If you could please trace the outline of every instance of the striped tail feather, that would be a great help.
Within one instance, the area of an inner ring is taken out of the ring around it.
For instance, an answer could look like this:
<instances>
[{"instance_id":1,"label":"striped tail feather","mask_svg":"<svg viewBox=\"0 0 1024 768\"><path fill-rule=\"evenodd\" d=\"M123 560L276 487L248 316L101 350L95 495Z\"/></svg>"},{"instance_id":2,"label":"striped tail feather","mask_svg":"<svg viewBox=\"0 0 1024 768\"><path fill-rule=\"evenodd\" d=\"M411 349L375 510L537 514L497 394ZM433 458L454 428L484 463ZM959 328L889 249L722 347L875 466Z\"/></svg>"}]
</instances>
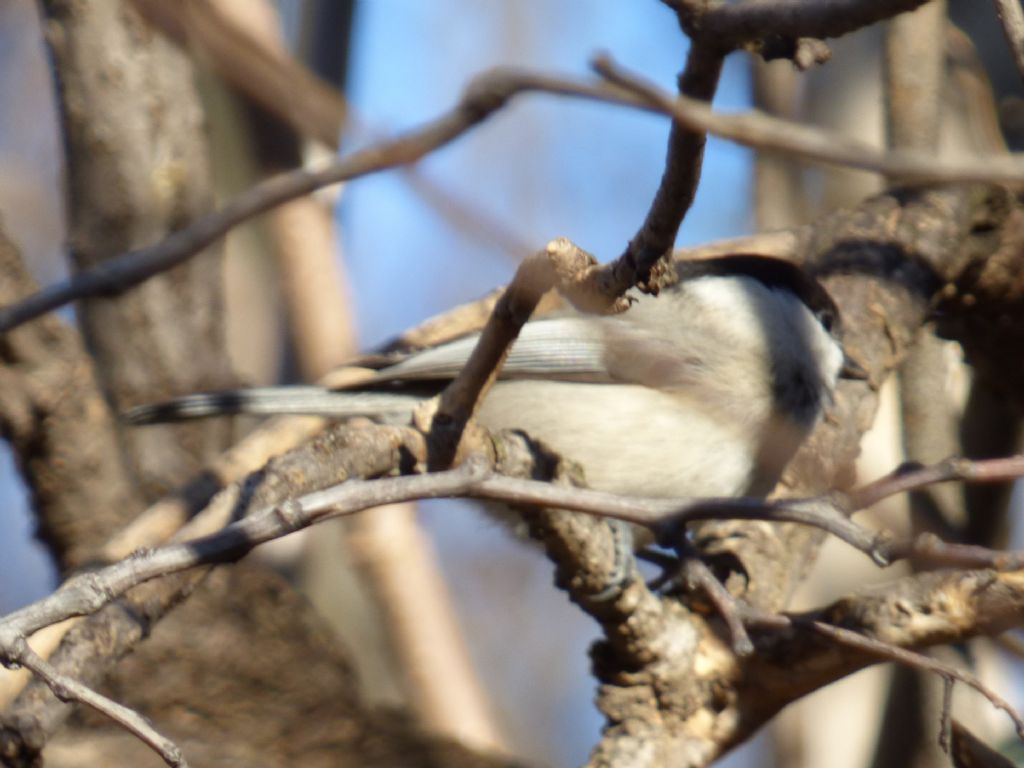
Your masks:
<instances>
[{"instance_id":1,"label":"striped tail feather","mask_svg":"<svg viewBox=\"0 0 1024 768\"><path fill-rule=\"evenodd\" d=\"M234 414L263 415L313 415L337 418L360 416L377 417L389 420L408 417L423 398L415 394L365 391L351 392L312 386L282 386L245 389L188 395L162 402L137 406L123 413L121 418L129 424L140 425L163 423Z\"/></svg>"}]
</instances>

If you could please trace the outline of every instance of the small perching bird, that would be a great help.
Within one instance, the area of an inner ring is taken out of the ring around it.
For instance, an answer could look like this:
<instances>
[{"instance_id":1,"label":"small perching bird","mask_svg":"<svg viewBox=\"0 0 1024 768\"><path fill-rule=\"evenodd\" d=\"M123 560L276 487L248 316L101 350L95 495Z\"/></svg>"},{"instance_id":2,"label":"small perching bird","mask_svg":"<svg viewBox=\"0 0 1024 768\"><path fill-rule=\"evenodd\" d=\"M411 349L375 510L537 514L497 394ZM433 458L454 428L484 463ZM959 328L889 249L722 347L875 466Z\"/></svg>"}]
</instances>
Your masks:
<instances>
[{"instance_id":1,"label":"small perching bird","mask_svg":"<svg viewBox=\"0 0 1024 768\"><path fill-rule=\"evenodd\" d=\"M477 420L489 430L520 429L581 466L589 487L615 493L653 497L719 497L767 494L830 400L846 359L840 342L837 309L823 286L793 264L766 256L736 255L678 264L679 281L656 297L637 294L626 313L608 316L566 312L528 322L511 349L497 381L480 407ZM349 389L308 386L273 387L194 395L129 410L124 417L135 425L229 414L313 414L338 418L365 416L391 422L408 421L415 407L454 378L469 357L478 337L474 335L407 355L378 369L369 382Z\"/></svg>"}]
</instances>

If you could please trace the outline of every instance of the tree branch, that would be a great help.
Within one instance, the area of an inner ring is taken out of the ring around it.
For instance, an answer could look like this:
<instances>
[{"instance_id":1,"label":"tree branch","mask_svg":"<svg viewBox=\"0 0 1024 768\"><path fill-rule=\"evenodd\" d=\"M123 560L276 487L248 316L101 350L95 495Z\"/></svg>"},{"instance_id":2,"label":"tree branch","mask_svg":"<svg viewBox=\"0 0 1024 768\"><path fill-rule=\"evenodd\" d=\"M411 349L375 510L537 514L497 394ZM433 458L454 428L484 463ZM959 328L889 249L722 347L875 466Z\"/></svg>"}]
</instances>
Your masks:
<instances>
[{"instance_id":1,"label":"tree branch","mask_svg":"<svg viewBox=\"0 0 1024 768\"><path fill-rule=\"evenodd\" d=\"M109 718L153 749L168 765L177 768L188 768L188 763L178 746L158 732L138 713L103 696L69 676L62 674L33 651L22 637L0 654L7 664L16 664L24 666L44 681L58 699L64 702L75 701L86 705Z\"/></svg>"},{"instance_id":2,"label":"tree branch","mask_svg":"<svg viewBox=\"0 0 1024 768\"><path fill-rule=\"evenodd\" d=\"M1020 183L1024 177L1024 159L1019 152L1008 158L1004 155L937 162L930 153L905 150L887 151L813 127L775 117L755 110L739 114L718 114L704 103L681 96L672 96L639 77L623 70L606 57L597 57L593 68L611 83L622 89L622 93L607 98L626 104L640 105L671 117L684 125L705 130L709 133L745 146L787 153L804 160L847 166L888 176L898 176L907 183L962 182ZM722 8L741 7L723 4Z\"/></svg>"},{"instance_id":3,"label":"tree branch","mask_svg":"<svg viewBox=\"0 0 1024 768\"><path fill-rule=\"evenodd\" d=\"M282 174L259 184L214 213L152 246L125 253L69 280L55 284L18 303L0 308L0 333L70 302L89 296L121 292L185 260L219 238L235 226L275 206L325 186L414 161L456 138L492 114L519 92L537 91L650 110L670 116L689 129L705 131L747 146L772 149L809 160L839 164L913 180L917 183L945 181L977 181L1019 183L1024 177L1024 160L1017 157L981 158L939 164L930 155L907 152L883 152L863 144L755 112L739 115L721 115L695 99L673 98L612 66L608 59L598 59L597 70L620 87L615 88L501 69L479 77L452 111L429 124L402 137L333 161L317 171L300 170Z\"/></svg>"},{"instance_id":4,"label":"tree branch","mask_svg":"<svg viewBox=\"0 0 1024 768\"><path fill-rule=\"evenodd\" d=\"M875 655L880 659L895 662L911 668L934 673L949 681L956 680L976 690L997 708L1003 710L1010 717L1019 738L1024 739L1024 721L1013 706L975 676L955 667L924 655L861 634L842 627L819 621L813 621L808 624L813 630L846 646Z\"/></svg>"},{"instance_id":5,"label":"tree branch","mask_svg":"<svg viewBox=\"0 0 1024 768\"><path fill-rule=\"evenodd\" d=\"M749 43L771 37L824 39L839 37L922 5L927 0L889 0L885 3L874 0L834 0L826 4L805 0L774 0L769 3L754 3L734 4L726 3L706 4L697 0L665 0L688 18L685 27L692 34L716 40L724 48L737 48Z\"/></svg>"},{"instance_id":6,"label":"tree branch","mask_svg":"<svg viewBox=\"0 0 1024 768\"><path fill-rule=\"evenodd\" d=\"M1019 73L1024 79L1024 10L1016 0L994 0L997 15L1001 24Z\"/></svg>"},{"instance_id":7,"label":"tree branch","mask_svg":"<svg viewBox=\"0 0 1024 768\"><path fill-rule=\"evenodd\" d=\"M629 287L639 282L642 286L652 283L649 287L655 293L664 276L657 276L652 280L651 270L668 254L674 243L680 226L695 197L701 174L706 136L706 128L674 120L670 134L664 172L654 199L642 225L629 244L612 276L618 285ZM689 51L686 65L679 77L678 89L681 96L699 102L710 104L717 89L725 55L717 46L694 39Z\"/></svg>"}]
</instances>

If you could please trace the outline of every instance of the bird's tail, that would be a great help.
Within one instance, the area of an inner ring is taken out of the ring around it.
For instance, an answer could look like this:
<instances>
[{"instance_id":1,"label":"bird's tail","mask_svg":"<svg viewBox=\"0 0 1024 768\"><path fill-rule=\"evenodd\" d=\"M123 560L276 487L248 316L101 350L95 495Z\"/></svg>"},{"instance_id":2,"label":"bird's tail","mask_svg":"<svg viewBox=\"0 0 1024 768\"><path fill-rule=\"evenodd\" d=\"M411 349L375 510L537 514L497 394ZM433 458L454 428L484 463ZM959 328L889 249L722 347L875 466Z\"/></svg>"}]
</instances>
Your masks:
<instances>
[{"instance_id":1,"label":"bird's tail","mask_svg":"<svg viewBox=\"0 0 1024 768\"><path fill-rule=\"evenodd\" d=\"M360 416L377 417L389 420L408 417L423 397L414 394L365 391L352 392L313 386L283 386L245 389L189 395L163 402L133 407L121 415L124 420L132 425L143 425L235 414L268 415L314 415L337 418Z\"/></svg>"}]
</instances>

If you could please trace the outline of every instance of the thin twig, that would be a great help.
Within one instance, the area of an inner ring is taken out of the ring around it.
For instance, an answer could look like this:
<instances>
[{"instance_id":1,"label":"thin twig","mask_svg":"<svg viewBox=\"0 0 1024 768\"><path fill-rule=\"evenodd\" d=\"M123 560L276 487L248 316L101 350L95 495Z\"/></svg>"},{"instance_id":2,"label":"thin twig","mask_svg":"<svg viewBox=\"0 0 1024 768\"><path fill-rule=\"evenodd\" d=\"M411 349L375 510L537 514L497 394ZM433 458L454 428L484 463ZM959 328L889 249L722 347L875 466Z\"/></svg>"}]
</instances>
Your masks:
<instances>
[{"instance_id":1,"label":"thin twig","mask_svg":"<svg viewBox=\"0 0 1024 768\"><path fill-rule=\"evenodd\" d=\"M743 611L736 597L730 594L704 561L695 553L691 556L684 555L682 563L683 577L691 588L701 589L725 623L729 632L732 650L739 657L745 657L754 652L754 646L744 626L742 617Z\"/></svg>"},{"instance_id":2,"label":"thin twig","mask_svg":"<svg viewBox=\"0 0 1024 768\"><path fill-rule=\"evenodd\" d=\"M482 76L468 87L466 96L453 110L419 129L329 163L318 171L298 170L279 175L251 188L217 211L155 245L122 254L72 278L54 284L20 302L0 308L0 333L64 305L89 296L121 292L190 258L237 225L280 204L332 184L409 163L453 140L507 103L516 94L535 91L648 110L668 115L692 130L704 131L743 145L786 152L806 160L853 167L886 175L897 175L915 182L995 182L1020 183L1024 178L1024 160L1018 155L995 158L984 157L938 163L931 155L912 152L888 152L820 130L754 112L730 115L717 113L701 101L668 95L617 68L606 58L598 61L597 71L620 87L614 88L511 70L498 70Z\"/></svg>"},{"instance_id":3,"label":"thin twig","mask_svg":"<svg viewBox=\"0 0 1024 768\"><path fill-rule=\"evenodd\" d=\"M1012 705L973 675L948 664L913 651L879 640L871 638L859 633L820 621L813 621L808 624L813 630L842 644L912 668L933 672L948 680L956 680L976 690L996 707L1006 712L1012 721L1019 738L1024 739L1024 720Z\"/></svg>"},{"instance_id":4,"label":"thin twig","mask_svg":"<svg viewBox=\"0 0 1024 768\"><path fill-rule=\"evenodd\" d=\"M890 474L850 492L851 507L856 510L865 509L893 495L919 489L937 483L952 481L959 481L979 483L1004 482L1024 477L1024 454L1007 457L972 461L960 458L950 458L933 465L925 466L910 464L899 467Z\"/></svg>"},{"instance_id":5,"label":"thin twig","mask_svg":"<svg viewBox=\"0 0 1024 768\"><path fill-rule=\"evenodd\" d=\"M715 519L755 519L801 523L822 528L867 553L893 557L931 555L951 558L962 564L1008 569L1018 566L1024 554L999 552L983 548L933 542L923 537L911 541L893 542L844 518L840 507L830 497L767 503L757 499L696 500L632 498L585 489L490 474L473 459L452 471L371 481L353 480L261 510L207 537L147 551L95 572L75 577L50 596L0 619L0 648L9 647L12 635L25 635L69 617L92 612L129 589L151 579L203 565L237 559L257 545L308 526L325 517L347 514L372 506L411 499L462 496L565 509L649 525L667 520L675 526L684 521ZM972 462L979 466L975 477L1004 478L1006 473L986 472L985 465L1004 461ZM900 492L893 485L890 493Z\"/></svg>"},{"instance_id":6,"label":"thin twig","mask_svg":"<svg viewBox=\"0 0 1024 768\"><path fill-rule=\"evenodd\" d=\"M65 304L85 297L122 291L191 257L241 223L278 205L326 186L415 161L448 143L501 108L516 94L533 90L560 93L573 84L564 81L510 71L495 71L480 77L468 86L462 99L454 108L434 121L395 139L370 146L347 157L334 160L318 171L298 170L278 175L256 185L217 211L152 246L132 251L107 260L95 268L79 272L75 277L57 283L12 306L0 308L0 331L5 331Z\"/></svg>"},{"instance_id":7,"label":"thin twig","mask_svg":"<svg viewBox=\"0 0 1024 768\"><path fill-rule=\"evenodd\" d=\"M358 126L360 122L338 88L296 60L279 42L267 40L267 34L255 34L245 15L247 8L208 2L166 3L153 0L132 0L147 20L204 64L210 64L227 83L303 137L317 141L337 152L345 128ZM454 227L493 244L515 259L520 259L532 249L520 243L514 232L498 220L456 196L442 185L421 175L413 165L403 169L402 178L421 199Z\"/></svg>"},{"instance_id":8,"label":"thin twig","mask_svg":"<svg viewBox=\"0 0 1024 768\"><path fill-rule=\"evenodd\" d=\"M474 413L497 377L507 352L545 293L556 285L557 277L551 263L553 259L576 253L583 257L576 267L583 269L594 266L594 260L564 241L552 241L545 250L531 255L518 268L508 288L498 300L469 358L458 375L445 389L441 396L438 408L438 415L453 422L452 427L459 433Z\"/></svg>"},{"instance_id":9,"label":"thin twig","mask_svg":"<svg viewBox=\"0 0 1024 768\"><path fill-rule=\"evenodd\" d=\"M11 646L15 635L28 635L42 627L73 616L91 613L134 587L152 579L200 566L234 561L260 544L306 527L324 518L353 513L372 506L416 499L460 495L466 492L485 474L479 462L470 460L457 469L445 472L368 481L353 480L263 509L208 536L142 552L98 571L75 576L49 596L0 619L0 651Z\"/></svg>"},{"instance_id":10,"label":"thin twig","mask_svg":"<svg viewBox=\"0 0 1024 768\"><path fill-rule=\"evenodd\" d=\"M512 344L546 292L555 289L580 309L597 312L618 312L628 308L628 302L620 295L633 284L624 285L609 276L617 274L619 266L630 257L628 253L617 262L599 269L594 257L564 238L558 238L521 263L512 281L495 305L470 356L456 377L449 383L436 401L432 401L414 416L420 430L429 435L430 449L429 465L433 470L450 467L461 451L474 451L473 446L463 444L464 430L498 376L503 362Z\"/></svg>"},{"instance_id":11,"label":"thin twig","mask_svg":"<svg viewBox=\"0 0 1024 768\"><path fill-rule=\"evenodd\" d=\"M994 0L997 15L1002 26L1019 73L1024 79L1024 11L1019 0Z\"/></svg>"},{"instance_id":12,"label":"thin twig","mask_svg":"<svg viewBox=\"0 0 1024 768\"><path fill-rule=\"evenodd\" d=\"M870 557L879 565L887 565L901 559L911 558L945 566L980 567L1008 570L1024 567L1024 552L1005 552L978 546L943 542L934 536L926 534L907 539L895 539L851 521L850 515L894 494L933 483L954 480L993 482L1024 477L1024 456L980 461L950 460L931 467L922 468L905 477L897 472L846 496L833 494L811 498L768 501L754 498L700 499L695 500L673 499L629 498L581 488L568 488L503 476L493 476L478 483L469 495L518 503L555 507L618 519L650 527L668 544L678 541L686 524L702 520L761 520L796 523L816 527L839 538Z\"/></svg>"},{"instance_id":13,"label":"thin twig","mask_svg":"<svg viewBox=\"0 0 1024 768\"><path fill-rule=\"evenodd\" d=\"M619 97L609 96L607 100L636 105L638 101L654 111L671 116L681 123L746 146L788 153L805 160L845 166L889 176L899 176L909 183L967 182L1020 183L1024 178L1024 159L1019 152L1010 156L984 157L937 162L932 154L914 151L885 151L864 143L812 127L774 117L758 111L734 114L717 113L704 103L681 96L673 96L617 66L607 57L600 57L594 61L595 71L623 90Z\"/></svg>"},{"instance_id":14,"label":"thin twig","mask_svg":"<svg viewBox=\"0 0 1024 768\"><path fill-rule=\"evenodd\" d=\"M493 476L475 485L470 495L515 503L554 507L617 519L652 528L669 544L677 539L686 523L707 520L733 519L799 523L820 528L872 556L885 541L879 534L849 520L846 511L830 497L768 501L751 497L715 499L664 499L644 497L628 497L582 488L569 488L504 476Z\"/></svg>"},{"instance_id":15,"label":"thin twig","mask_svg":"<svg viewBox=\"0 0 1024 768\"><path fill-rule=\"evenodd\" d=\"M154 729L145 718L138 713L100 694L71 677L62 674L32 650L24 638L20 637L3 649L2 653L7 662L22 665L43 680L57 698L64 702L75 701L88 706L109 718L149 746L170 766L177 768L188 768L188 763L179 747Z\"/></svg>"},{"instance_id":16,"label":"thin twig","mask_svg":"<svg viewBox=\"0 0 1024 768\"><path fill-rule=\"evenodd\" d=\"M951 742L952 700L954 686L952 678L942 676L943 690L939 734L938 740L940 748L949 755Z\"/></svg>"},{"instance_id":17,"label":"thin twig","mask_svg":"<svg viewBox=\"0 0 1024 768\"><path fill-rule=\"evenodd\" d=\"M456 192L423 170L422 166L410 165L401 169L401 178L418 197L455 231L463 236L495 248L511 259L518 262L533 250L535 245L528 241L512 226Z\"/></svg>"},{"instance_id":18,"label":"thin twig","mask_svg":"<svg viewBox=\"0 0 1024 768\"><path fill-rule=\"evenodd\" d=\"M707 128L674 120L670 133L664 171L652 204L639 230L629 243L612 274L618 285L630 287L639 281L656 291L660 277L652 278L652 269L672 248L681 224L695 197L701 174ZM685 67L679 77L679 93L682 97L709 104L717 90L725 53L715 45L701 43L696 37L689 51Z\"/></svg>"}]
</instances>

